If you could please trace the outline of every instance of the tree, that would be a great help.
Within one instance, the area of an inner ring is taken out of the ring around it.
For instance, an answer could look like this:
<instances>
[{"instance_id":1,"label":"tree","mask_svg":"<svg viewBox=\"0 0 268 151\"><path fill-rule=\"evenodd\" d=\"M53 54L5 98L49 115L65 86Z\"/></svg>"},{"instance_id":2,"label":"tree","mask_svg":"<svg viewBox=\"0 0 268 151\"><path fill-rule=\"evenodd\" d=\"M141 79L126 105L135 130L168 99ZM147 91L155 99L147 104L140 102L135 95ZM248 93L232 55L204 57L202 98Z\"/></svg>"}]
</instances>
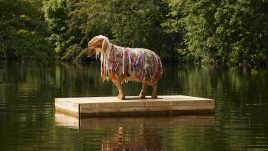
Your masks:
<instances>
[{"instance_id":1,"label":"tree","mask_svg":"<svg viewBox=\"0 0 268 151\"><path fill-rule=\"evenodd\" d=\"M32 1L28 1L15 0L3 1L1 0L0 3L0 47L0 58L5 59L21 59L19 60L30 59L39 60L41 59L45 61L53 58L53 52L49 45L48 41L46 39L47 29L45 24L43 20L42 13L41 9L37 7L39 5L33 5Z\"/></svg>"},{"instance_id":2,"label":"tree","mask_svg":"<svg viewBox=\"0 0 268 151\"><path fill-rule=\"evenodd\" d=\"M165 60L175 60L178 58L176 50L174 48L176 44L177 36L169 33L165 33L161 25L168 12L167 5L164 1L152 0L147 1L139 0L115 0L111 1L101 0L78 0L74 1L58 0L50 0L45 4L46 19L50 27L55 27L55 29L64 29L59 31L51 29L52 35L58 35L54 39L57 43L56 50L63 54L69 47L68 52L70 52L71 48L76 48L75 44L79 44L83 48L87 48L87 43L93 36L101 34L110 38L115 44L131 47L143 47L151 49L157 52Z\"/></svg>"},{"instance_id":3,"label":"tree","mask_svg":"<svg viewBox=\"0 0 268 151\"><path fill-rule=\"evenodd\" d=\"M55 47L55 51L58 55L62 55L66 50L68 47L71 40L70 35L68 32L68 24L67 26L68 14L70 13L69 2L68 0L46 0L48 1L44 1L44 9L43 7L44 12L45 20L49 28L48 28L51 34L49 39L51 42Z\"/></svg>"},{"instance_id":4,"label":"tree","mask_svg":"<svg viewBox=\"0 0 268 151\"><path fill-rule=\"evenodd\" d=\"M169 4L171 10L169 14L170 19L163 24L169 28L168 32L179 33L183 33L184 42L179 50L180 53L185 53L191 59L208 63L213 63L220 62L225 63L229 62L234 63L245 62L249 62L253 64L267 60L268 53L267 52L267 40L268 32L267 27L268 22L267 18L268 12L267 13L268 3L266 0L256 1L243 1L239 0L213 1L202 0L198 1L192 0L188 1L180 0L168 0Z\"/></svg>"},{"instance_id":5,"label":"tree","mask_svg":"<svg viewBox=\"0 0 268 151\"><path fill-rule=\"evenodd\" d=\"M116 42L124 46L137 47L143 47L151 49L156 52L161 56L162 60L169 61L174 61L178 59L178 54L174 48L176 45L175 41L180 39L179 37L169 33L165 33L161 25L165 18L168 13L168 6L165 1L153 0L143 1L145 0L132 0L131 2L127 0L116 0L109 3L108 4L110 11L108 12L112 12L111 20L112 24L112 32L114 35Z\"/></svg>"}]
</instances>

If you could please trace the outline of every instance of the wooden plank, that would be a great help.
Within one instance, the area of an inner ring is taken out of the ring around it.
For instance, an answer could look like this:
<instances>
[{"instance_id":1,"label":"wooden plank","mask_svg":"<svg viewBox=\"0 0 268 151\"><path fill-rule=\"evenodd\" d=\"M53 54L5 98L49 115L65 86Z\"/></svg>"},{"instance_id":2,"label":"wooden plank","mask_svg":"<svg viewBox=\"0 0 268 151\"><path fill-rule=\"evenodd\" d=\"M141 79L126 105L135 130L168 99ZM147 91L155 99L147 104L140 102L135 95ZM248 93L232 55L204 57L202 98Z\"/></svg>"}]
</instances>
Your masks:
<instances>
[{"instance_id":1,"label":"wooden plank","mask_svg":"<svg viewBox=\"0 0 268 151\"><path fill-rule=\"evenodd\" d=\"M168 96L161 96L157 99L142 99L132 96L126 98L126 100L120 100L115 97L92 97L70 98L55 98L55 106L57 111L64 112L77 117L100 117L123 116L131 116L162 115L166 115L199 114L209 114L213 113L215 108L215 104L214 100L210 99L195 97L179 95L172 95Z\"/></svg>"},{"instance_id":2,"label":"wooden plank","mask_svg":"<svg viewBox=\"0 0 268 151\"><path fill-rule=\"evenodd\" d=\"M69 101L62 98L55 98L55 107L56 111L64 113L77 117L79 117L79 112L80 106L79 108L79 103L73 102L69 102Z\"/></svg>"},{"instance_id":3,"label":"wooden plank","mask_svg":"<svg viewBox=\"0 0 268 151\"><path fill-rule=\"evenodd\" d=\"M64 114L60 112L55 112L55 122L56 126L69 127L69 128L80 129L95 129L110 128L127 127L131 128L132 127L139 127L142 125L140 124L146 125L150 125L158 128L175 127L173 126L179 127L183 127L210 126L214 124L214 116L176 116L167 118L163 117L130 117L108 118L79 118L71 116L67 115L69 114Z\"/></svg>"}]
</instances>

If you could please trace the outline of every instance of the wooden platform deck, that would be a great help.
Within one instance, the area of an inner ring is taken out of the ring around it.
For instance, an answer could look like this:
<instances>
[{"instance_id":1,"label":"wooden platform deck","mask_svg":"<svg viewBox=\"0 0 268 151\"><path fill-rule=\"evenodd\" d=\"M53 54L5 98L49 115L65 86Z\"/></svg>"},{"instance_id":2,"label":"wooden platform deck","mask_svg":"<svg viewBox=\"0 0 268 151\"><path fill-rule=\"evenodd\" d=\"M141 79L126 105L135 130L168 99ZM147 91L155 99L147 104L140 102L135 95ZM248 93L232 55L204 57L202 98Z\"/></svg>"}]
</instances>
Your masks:
<instances>
[{"instance_id":1,"label":"wooden platform deck","mask_svg":"<svg viewBox=\"0 0 268 151\"><path fill-rule=\"evenodd\" d=\"M214 113L215 107L215 102L211 99L179 95L171 95L167 96L161 96L157 99L142 99L132 96L127 97L126 100L120 100L115 97L91 97L69 98L55 98L55 107L57 112L59 112L70 115L80 118L87 117L103 117L126 116L161 116L184 115L210 115Z\"/></svg>"}]
</instances>

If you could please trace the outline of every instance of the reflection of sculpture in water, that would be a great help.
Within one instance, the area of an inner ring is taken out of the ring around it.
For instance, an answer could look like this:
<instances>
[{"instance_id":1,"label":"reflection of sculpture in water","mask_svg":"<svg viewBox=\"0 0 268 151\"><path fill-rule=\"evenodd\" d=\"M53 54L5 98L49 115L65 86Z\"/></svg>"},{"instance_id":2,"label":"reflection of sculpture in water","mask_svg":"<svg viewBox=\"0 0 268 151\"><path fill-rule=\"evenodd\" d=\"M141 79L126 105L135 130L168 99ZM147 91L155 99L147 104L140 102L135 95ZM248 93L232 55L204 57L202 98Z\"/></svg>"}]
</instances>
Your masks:
<instances>
[{"instance_id":1,"label":"reflection of sculpture in water","mask_svg":"<svg viewBox=\"0 0 268 151\"><path fill-rule=\"evenodd\" d=\"M134 134L131 132L125 130L123 126L118 128L118 132L112 136L106 136L108 137L102 139L102 151L115 151L128 150L133 151L131 150L138 151L145 151L143 150L152 151L161 151L161 141L156 128L145 128L141 123L140 128L140 129L138 134Z\"/></svg>"}]
</instances>

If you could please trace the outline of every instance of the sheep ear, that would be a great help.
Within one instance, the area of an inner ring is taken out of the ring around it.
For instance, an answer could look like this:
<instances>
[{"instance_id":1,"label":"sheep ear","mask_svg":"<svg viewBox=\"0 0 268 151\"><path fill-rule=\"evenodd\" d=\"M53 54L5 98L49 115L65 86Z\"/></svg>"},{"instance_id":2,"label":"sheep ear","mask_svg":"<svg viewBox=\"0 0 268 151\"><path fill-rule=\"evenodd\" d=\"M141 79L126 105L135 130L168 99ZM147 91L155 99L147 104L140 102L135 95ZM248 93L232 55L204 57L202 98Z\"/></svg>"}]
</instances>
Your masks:
<instances>
[{"instance_id":1,"label":"sheep ear","mask_svg":"<svg viewBox=\"0 0 268 151\"><path fill-rule=\"evenodd\" d=\"M104 37L102 44L102 50L105 54L108 44L108 40L105 38Z\"/></svg>"}]
</instances>

